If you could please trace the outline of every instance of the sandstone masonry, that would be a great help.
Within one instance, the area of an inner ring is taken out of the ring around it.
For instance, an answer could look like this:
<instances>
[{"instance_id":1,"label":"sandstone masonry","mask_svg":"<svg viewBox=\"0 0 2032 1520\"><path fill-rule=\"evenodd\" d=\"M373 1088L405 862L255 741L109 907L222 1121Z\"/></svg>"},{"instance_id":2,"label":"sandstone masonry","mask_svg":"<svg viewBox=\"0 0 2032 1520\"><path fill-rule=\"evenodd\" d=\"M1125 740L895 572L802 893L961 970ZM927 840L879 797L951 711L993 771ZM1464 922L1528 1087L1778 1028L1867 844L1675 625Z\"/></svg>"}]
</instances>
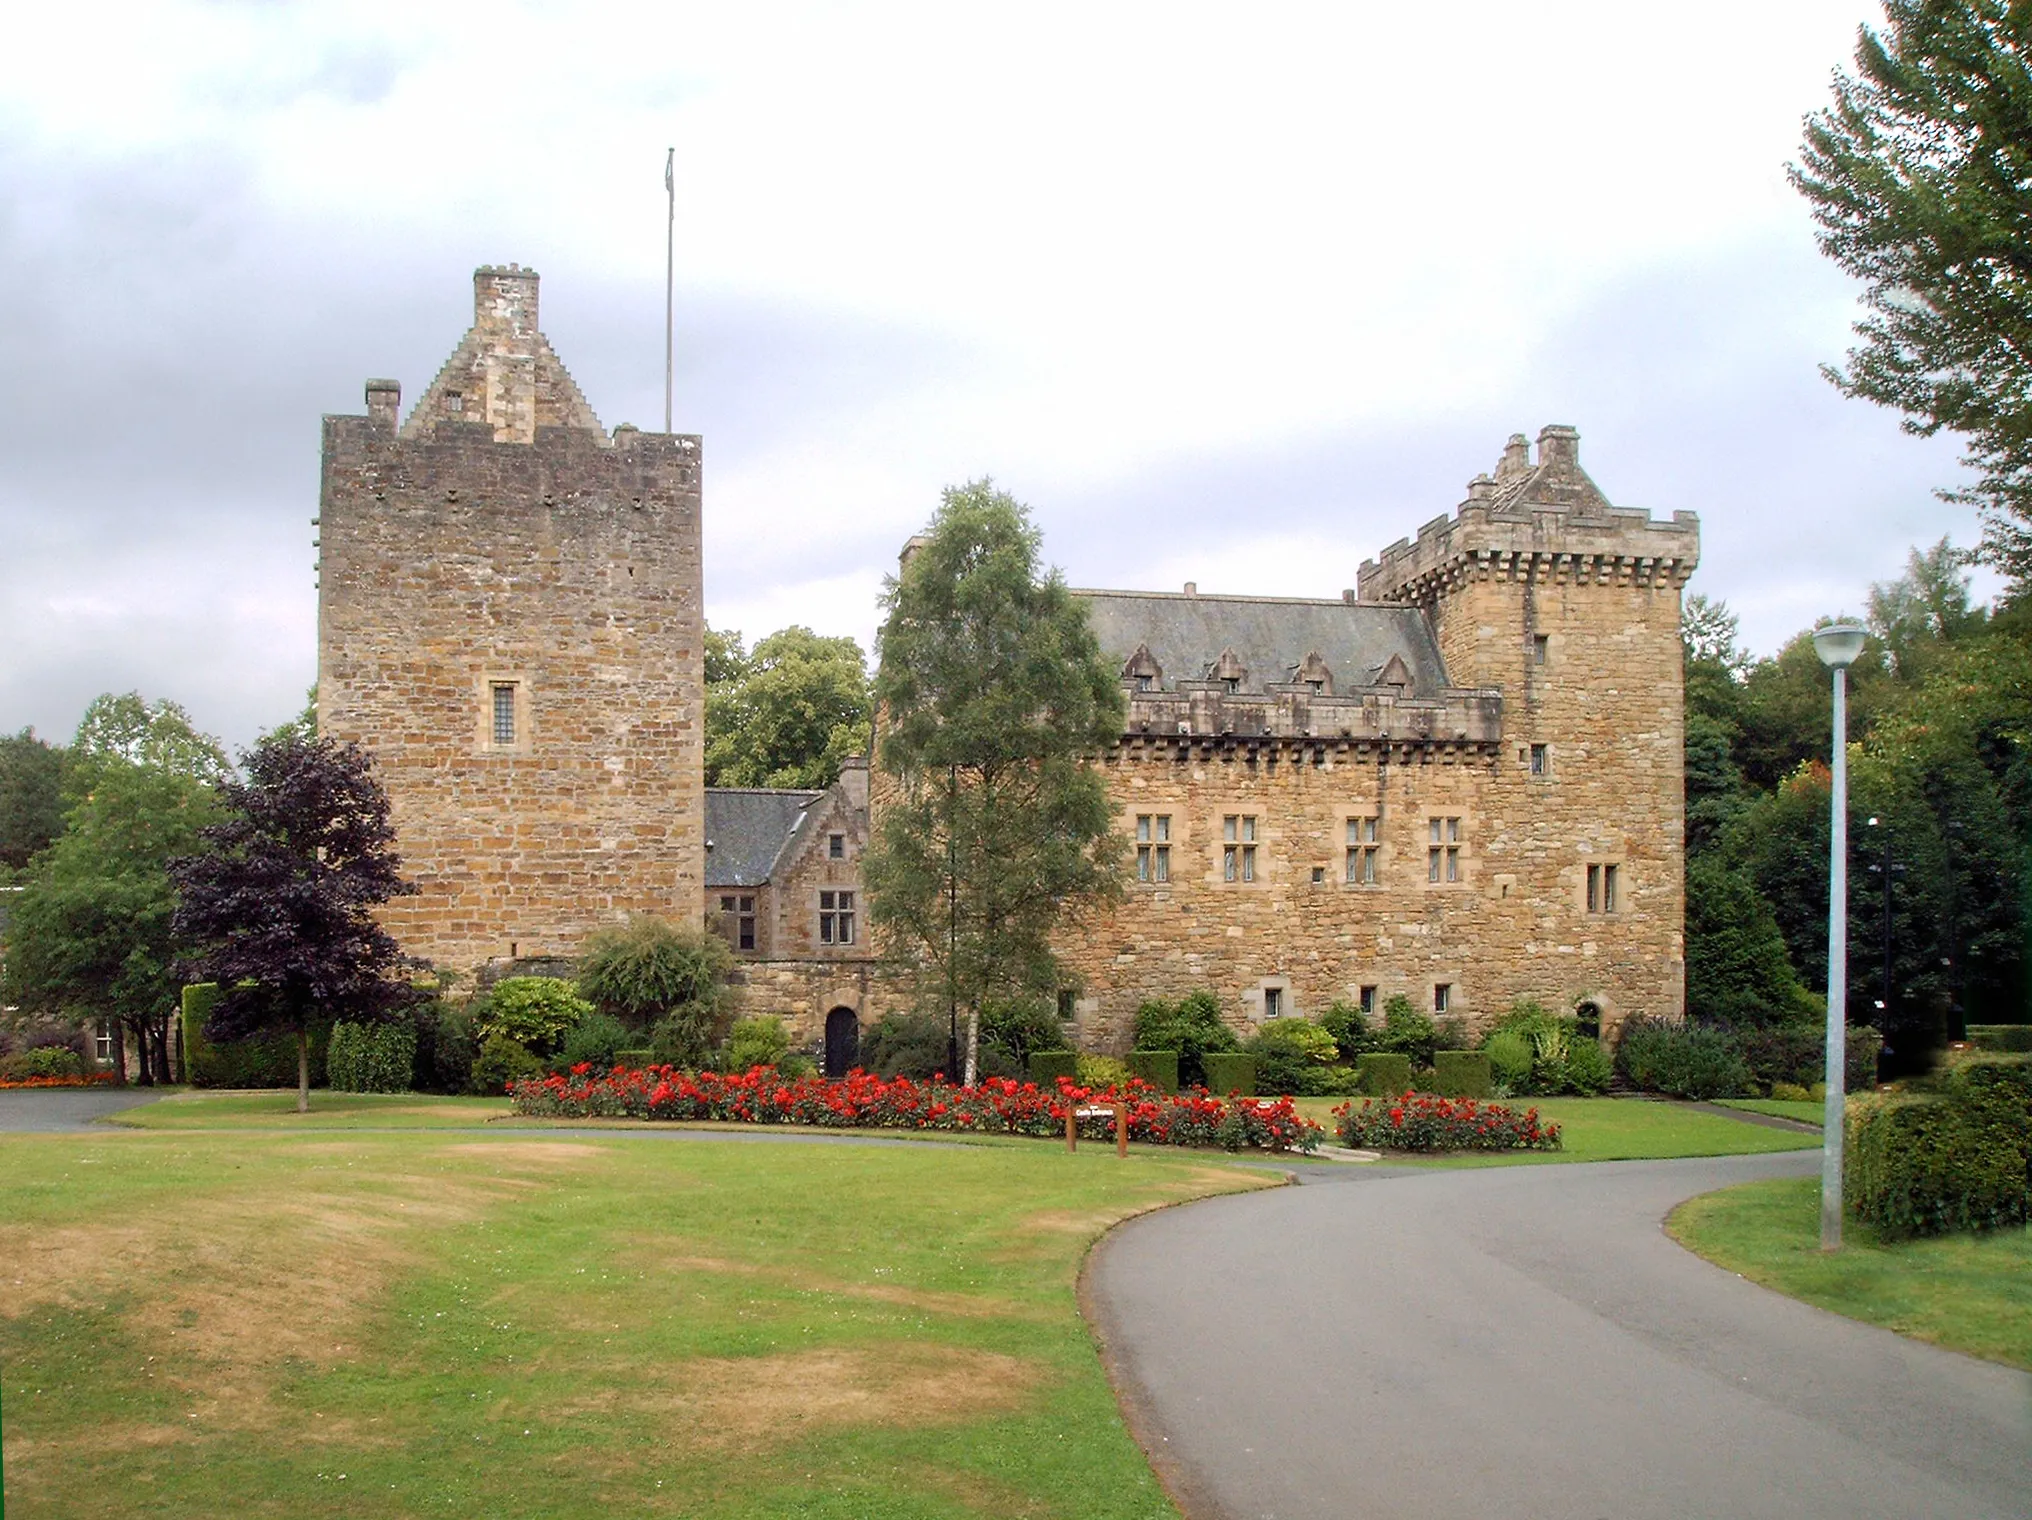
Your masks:
<instances>
[{"instance_id":1,"label":"sandstone masonry","mask_svg":"<svg viewBox=\"0 0 2032 1520\"><path fill-rule=\"evenodd\" d=\"M404 867L422 893L389 904L385 921L407 950L462 972L496 961L574 953L585 933L636 910L683 922L697 912L704 875L700 439L604 430L537 327L537 274L512 266L475 272L475 324L407 420L398 422L400 386L369 380L366 415L325 418L320 509L319 718L321 732L368 747L391 797Z\"/></svg>"}]
</instances>

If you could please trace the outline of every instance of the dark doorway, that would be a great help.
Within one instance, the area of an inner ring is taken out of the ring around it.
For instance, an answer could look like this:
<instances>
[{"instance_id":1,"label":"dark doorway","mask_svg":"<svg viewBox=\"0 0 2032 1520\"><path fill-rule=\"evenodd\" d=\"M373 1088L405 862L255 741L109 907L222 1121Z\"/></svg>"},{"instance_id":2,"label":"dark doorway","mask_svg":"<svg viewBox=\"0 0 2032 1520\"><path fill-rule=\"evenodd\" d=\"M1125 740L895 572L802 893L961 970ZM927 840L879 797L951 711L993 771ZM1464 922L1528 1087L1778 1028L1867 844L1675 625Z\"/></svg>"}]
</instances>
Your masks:
<instances>
[{"instance_id":1,"label":"dark doorway","mask_svg":"<svg viewBox=\"0 0 2032 1520\"><path fill-rule=\"evenodd\" d=\"M1575 1007L1575 1016L1577 1023L1577 1034L1591 1038L1599 1038L1601 1029L1601 1011L1598 1005L1592 1001L1582 1001Z\"/></svg>"},{"instance_id":2,"label":"dark doorway","mask_svg":"<svg viewBox=\"0 0 2032 1520\"><path fill-rule=\"evenodd\" d=\"M824 1075L829 1078L844 1077L859 1061L859 1034L857 1017L852 1009L842 1006L829 1011L825 1026Z\"/></svg>"}]
</instances>

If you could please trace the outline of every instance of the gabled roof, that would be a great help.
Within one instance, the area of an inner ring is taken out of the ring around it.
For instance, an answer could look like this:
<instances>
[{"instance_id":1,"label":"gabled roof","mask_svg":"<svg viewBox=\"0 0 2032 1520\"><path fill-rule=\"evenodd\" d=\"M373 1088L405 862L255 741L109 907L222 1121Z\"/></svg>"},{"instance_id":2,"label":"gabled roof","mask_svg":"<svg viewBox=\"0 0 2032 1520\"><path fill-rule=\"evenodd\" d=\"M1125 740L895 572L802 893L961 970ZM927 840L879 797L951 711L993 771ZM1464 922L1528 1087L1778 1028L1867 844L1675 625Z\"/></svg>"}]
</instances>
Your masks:
<instances>
[{"instance_id":1,"label":"gabled roof","mask_svg":"<svg viewBox=\"0 0 2032 1520\"><path fill-rule=\"evenodd\" d=\"M1411 695L1429 695L1448 685L1447 673L1429 623L1421 610L1408 605L1169 593L1077 590L1105 658L1117 672L1143 647L1161 669L1160 689L1175 690L1180 681L1211 680L1229 653L1245 671L1238 692L1261 692L1269 685L1293 682L1310 654L1317 652L1331 671L1335 692L1377 684L1394 656L1411 672Z\"/></svg>"},{"instance_id":2,"label":"gabled roof","mask_svg":"<svg viewBox=\"0 0 2032 1520\"><path fill-rule=\"evenodd\" d=\"M409 440L424 437L441 422L489 424L499 442L533 443L537 428L561 427L597 434L602 444L608 440L596 414L537 325L539 280L536 271L510 266L483 266L475 272L475 320L400 428L400 436Z\"/></svg>"},{"instance_id":3,"label":"gabled roof","mask_svg":"<svg viewBox=\"0 0 2032 1520\"><path fill-rule=\"evenodd\" d=\"M706 852L705 885L710 888L743 888L765 885L812 805L827 795L823 791L782 789L708 788L705 793Z\"/></svg>"}]
</instances>

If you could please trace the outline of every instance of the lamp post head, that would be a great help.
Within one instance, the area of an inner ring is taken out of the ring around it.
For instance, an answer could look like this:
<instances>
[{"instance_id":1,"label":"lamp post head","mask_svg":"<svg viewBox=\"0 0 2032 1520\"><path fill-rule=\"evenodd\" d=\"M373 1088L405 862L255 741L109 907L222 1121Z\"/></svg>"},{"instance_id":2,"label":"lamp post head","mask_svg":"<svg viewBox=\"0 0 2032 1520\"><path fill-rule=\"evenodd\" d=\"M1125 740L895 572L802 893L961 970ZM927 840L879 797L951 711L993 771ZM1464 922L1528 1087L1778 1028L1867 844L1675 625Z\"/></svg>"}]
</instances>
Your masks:
<instances>
[{"instance_id":1,"label":"lamp post head","mask_svg":"<svg viewBox=\"0 0 2032 1520\"><path fill-rule=\"evenodd\" d=\"M1862 652L1866 637L1866 630L1857 624L1836 623L1814 630L1813 641L1819 658L1829 669L1842 670L1852 665Z\"/></svg>"}]
</instances>

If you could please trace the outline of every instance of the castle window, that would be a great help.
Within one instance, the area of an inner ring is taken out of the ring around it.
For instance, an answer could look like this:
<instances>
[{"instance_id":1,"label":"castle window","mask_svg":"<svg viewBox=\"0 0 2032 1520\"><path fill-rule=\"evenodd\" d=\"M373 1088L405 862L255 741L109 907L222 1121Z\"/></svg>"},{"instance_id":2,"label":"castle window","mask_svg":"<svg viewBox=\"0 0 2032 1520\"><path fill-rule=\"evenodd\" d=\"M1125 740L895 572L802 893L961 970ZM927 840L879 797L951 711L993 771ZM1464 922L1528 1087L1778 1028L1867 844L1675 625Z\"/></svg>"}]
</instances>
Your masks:
<instances>
[{"instance_id":1,"label":"castle window","mask_svg":"<svg viewBox=\"0 0 2032 1520\"><path fill-rule=\"evenodd\" d=\"M1530 774L1535 777L1543 777L1549 773L1549 753L1547 744L1538 743L1529 746L1529 762Z\"/></svg>"},{"instance_id":2,"label":"castle window","mask_svg":"<svg viewBox=\"0 0 2032 1520\"><path fill-rule=\"evenodd\" d=\"M1137 880L1142 883L1162 884L1169 881L1170 815L1140 814L1136 816L1136 860Z\"/></svg>"},{"instance_id":3,"label":"castle window","mask_svg":"<svg viewBox=\"0 0 2032 1520\"><path fill-rule=\"evenodd\" d=\"M1432 1007L1435 1014L1444 1014L1450 1011L1453 999L1453 985L1449 983L1436 983L1433 989Z\"/></svg>"},{"instance_id":4,"label":"castle window","mask_svg":"<svg viewBox=\"0 0 2032 1520\"><path fill-rule=\"evenodd\" d=\"M1542 667L1548 663L1549 649L1549 635L1533 635L1531 642L1531 664Z\"/></svg>"},{"instance_id":5,"label":"castle window","mask_svg":"<svg viewBox=\"0 0 2032 1520\"><path fill-rule=\"evenodd\" d=\"M1615 864L1591 864L1587 866L1586 885L1586 911L1591 914L1617 912L1619 887L1619 867Z\"/></svg>"},{"instance_id":6,"label":"castle window","mask_svg":"<svg viewBox=\"0 0 2032 1520\"><path fill-rule=\"evenodd\" d=\"M1075 1021L1076 1013L1076 990L1072 988L1060 988L1057 993L1057 1010L1058 1018L1061 1023L1071 1023Z\"/></svg>"},{"instance_id":7,"label":"castle window","mask_svg":"<svg viewBox=\"0 0 2032 1520\"><path fill-rule=\"evenodd\" d=\"M1225 693L1230 694L1238 694L1240 687L1240 679L1236 677L1227 677L1222 679L1222 686Z\"/></svg>"},{"instance_id":8,"label":"castle window","mask_svg":"<svg viewBox=\"0 0 2032 1520\"><path fill-rule=\"evenodd\" d=\"M1283 989L1276 987L1264 987L1263 993L1264 1020L1280 1018L1283 1012Z\"/></svg>"},{"instance_id":9,"label":"castle window","mask_svg":"<svg viewBox=\"0 0 2032 1520\"><path fill-rule=\"evenodd\" d=\"M448 411L455 414L463 413L464 399L462 393L457 391L449 391L446 396L446 406Z\"/></svg>"},{"instance_id":10,"label":"castle window","mask_svg":"<svg viewBox=\"0 0 2032 1520\"><path fill-rule=\"evenodd\" d=\"M846 890L822 890L819 894L819 937L822 945L852 945L854 941L854 892Z\"/></svg>"},{"instance_id":11,"label":"castle window","mask_svg":"<svg viewBox=\"0 0 2032 1520\"><path fill-rule=\"evenodd\" d=\"M751 894L722 894L719 900L722 923L722 936L737 950L753 951L756 947L755 897Z\"/></svg>"},{"instance_id":12,"label":"castle window","mask_svg":"<svg viewBox=\"0 0 2032 1520\"><path fill-rule=\"evenodd\" d=\"M835 860L844 859L846 855L846 839L844 834L838 833L828 835L828 857Z\"/></svg>"},{"instance_id":13,"label":"castle window","mask_svg":"<svg viewBox=\"0 0 2032 1520\"><path fill-rule=\"evenodd\" d=\"M1436 817L1428 820L1428 883L1456 883L1460 881L1460 817Z\"/></svg>"},{"instance_id":14,"label":"castle window","mask_svg":"<svg viewBox=\"0 0 2032 1520\"><path fill-rule=\"evenodd\" d=\"M1257 818L1253 815L1226 815L1223 820L1223 880L1227 882L1253 882L1255 878Z\"/></svg>"},{"instance_id":15,"label":"castle window","mask_svg":"<svg viewBox=\"0 0 2032 1520\"><path fill-rule=\"evenodd\" d=\"M1307 685L1312 696L1323 696L1325 684L1323 680L1308 680Z\"/></svg>"},{"instance_id":16,"label":"castle window","mask_svg":"<svg viewBox=\"0 0 2032 1520\"><path fill-rule=\"evenodd\" d=\"M1358 1005L1363 1015L1373 1015L1376 1010L1378 987L1372 984L1365 984L1358 987Z\"/></svg>"},{"instance_id":17,"label":"castle window","mask_svg":"<svg viewBox=\"0 0 2032 1520\"><path fill-rule=\"evenodd\" d=\"M1346 840L1345 879L1348 884L1375 885L1378 879L1377 868L1379 820L1374 816L1350 817L1346 822Z\"/></svg>"},{"instance_id":18,"label":"castle window","mask_svg":"<svg viewBox=\"0 0 2032 1520\"><path fill-rule=\"evenodd\" d=\"M1135 680L1135 689L1140 692L1147 692L1153 689L1153 678L1148 675L1136 675Z\"/></svg>"},{"instance_id":19,"label":"castle window","mask_svg":"<svg viewBox=\"0 0 2032 1520\"><path fill-rule=\"evenodd\" d=\"M1322 866L1314 866L1311 871L1311 881L1313 885L1322 885L1326 878L1326 868Z\"/></svg>"},{"instance_id":20,"label":"castle window","mask_svg":"<svg viewBox=\"0 0 2032 1520\"><path fill-rule=\"evenodd\" d=\"M512 746L518 741L515 683L494 683L491 688L492 742L498 746Z\"/></svg>"}]
</instances>

